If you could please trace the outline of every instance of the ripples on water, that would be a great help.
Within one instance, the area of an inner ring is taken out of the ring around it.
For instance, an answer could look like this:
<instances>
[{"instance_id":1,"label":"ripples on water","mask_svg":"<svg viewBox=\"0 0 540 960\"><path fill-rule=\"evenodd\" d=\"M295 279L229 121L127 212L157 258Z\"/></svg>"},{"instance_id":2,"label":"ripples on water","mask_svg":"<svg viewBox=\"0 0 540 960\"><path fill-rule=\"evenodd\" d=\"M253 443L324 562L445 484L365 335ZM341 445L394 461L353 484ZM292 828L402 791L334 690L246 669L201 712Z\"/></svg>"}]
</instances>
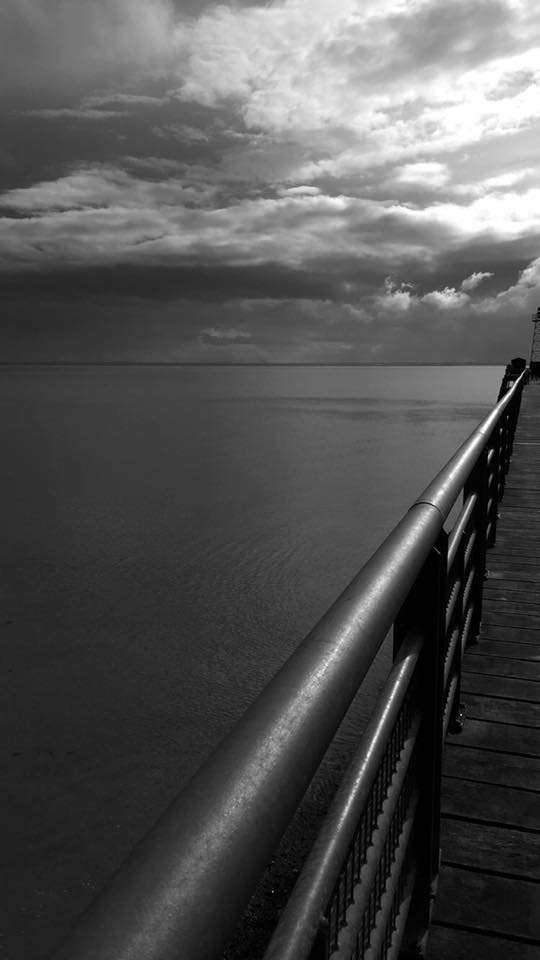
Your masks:
<instances>
[{"instance_id":1,"label":"ripples on water","mask_svg":"<svg viewBox=\"0 0 540 960\"><path fill-rule=\"evenodd\" d=\"M66 367L4 369L0 383L2 449L8 451L0 483L3 518L3 577L7 599L4 642L12 720L7 746L10 802L5 816L13 826L14 912L26 903L25 931L12 955L39 958L168 802L364 562L425 485L496 400L501 368ZM384 651L312 799L317 808L368 717L388 659ZM36 892L35 875L47 872L48 894Z\"/></svg>"}]
</instances>

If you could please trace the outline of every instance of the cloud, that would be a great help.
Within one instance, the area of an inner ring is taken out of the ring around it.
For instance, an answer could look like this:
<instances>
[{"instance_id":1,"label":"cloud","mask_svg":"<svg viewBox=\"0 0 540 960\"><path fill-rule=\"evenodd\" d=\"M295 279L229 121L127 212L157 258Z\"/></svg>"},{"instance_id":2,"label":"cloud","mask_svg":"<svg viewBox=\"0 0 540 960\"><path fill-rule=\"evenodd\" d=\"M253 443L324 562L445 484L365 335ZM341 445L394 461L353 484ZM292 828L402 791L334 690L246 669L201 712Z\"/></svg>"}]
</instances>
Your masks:
<instances>
[{"instance_id":1,"label":"cloud","mask_svg":"<svg viewBox=\"0 0 540 960\"><path fill-rule=\"evenodd\" d=\"M469 292L476 288L486 278L494 275L489 272L476 272L462 281L460 289L448 285L441 289L433 289L420 296L415 289L415 285L409 282L401 282L391 277L385 277L383 292L378 294L374 300L378 309L393 314L404 313L419 308L423 303L440 311L455 310L468 306L471 302Z\"/></svg>"},{"instance_id":2,"label":"cloud","mask_svg":"<svg viewBox=\"0 0 540 960\"><path fill-rule=\"evenodd\" d=\"M514 186L525 179L535 175L536 171L528 167L521 170L512 170L486 179L481 186L482 192L487 192L500 189L503 190L508 188Z\"/></svg>"},{"instance_id":3,"label":"cloud","mask_svg":"<svg viewBox=\"0 0 540 960\"><path fill-rule=\"evenodd\" d=\"M166 139L177 139L185 142L208 143L209 139L209 135L206 131L186 124L172 123L153 128L155 133L159 137Z\"/></svg>"},{"instance_id":4,"label":"cloud","mask_svg":"<svg viewBox=\"0 0 540 960\"><path fill-rule=\"evenodd\" d=\"M540 16L526 0L414 0L275 0L271 3L205 3L200 9L162 0L5 0L0 10L1 96L10 103L6 124L12 134L0 208L0 275L9 296L56 297L132 297L163 307L176 299L215 307L192 333L192 349L252 349L258 312L272 330L281 330L281 310L289 323L283 343L347 351L356 338L372 338L385 358L389 344L374 329L413 330L420 336L469 336L491 317L503 326L502 302L509 314L529 304L526 282L516 278L537 253L540 234L540 177L537 160L540 131Z\"/></svg>"},{"instance_id":5,"label":"cloud","mask_svg":"<svg viewBox=\"0 0 540 960\"><path fill-rule=\"evenodd\" d=\"M519 314L523 316L535 311L540 298L540 256L531 261L520 273L516 282L494 296L486 297L475 302L473 306L475 311L480 314L502 315L509 316Z\"/></svg>"},{"instance_id":6,"label":"cloud","mask_svg":"<svg viewBox=\"0 0 540 960\"><path fill-rule=\"evenodd\" d=\"M252 340L252 336L249 332L236 329L226 328L217 329L216 327L203 330L200 337L202 343L220 346L228 346L248 343Z\"/></svg>"},{"instance_id":7,"label":"cloud","mask_svg":"<svg viewBox=\"0 0 540 960\"><path fill-rule=\"evenodd\" d=\"M89 95L83 99L83 104L91 107L104 106L110 109L119 106L123 108L137 108L146 107L151 108L160 107L169 100L166 96L161 97L140 93L133 93L119 92L113 90Z\"/></svg>"},{"instance_id":8,"label":"cloud","mask_svg":"<svg viewBox=\"0 0 540 960\"><path fill-rule=\"evenodd\" d=\"M384 292L376 296L375 303L384 311L388 311L392 313L402 313L410 309L411 304L415 302L416 298L413 292L413 287L411 283L398 282L389 276L385 278L384 285Z\"/></svg>"},{"instance_id":9,"label":"cloud","mask_svg":"<svg viewBox=\"0 0 540 960\"><path fill-rule=\"evenodd\" d=\"M447 165L436 161L430 161L426 162L418 161L419 162L404 165L396 169L395 176L396 182L415 183L434 188L443 186L449 181L449 173Z\"/></svg>"},{"instance_id":10,"label":"cloud","mask_svg":"<svg viewBox=\"0 0 540 960\"><path fill-rule=\"evenodd\" d=\"M129 116L143 108L160 108L167 102L167 98L156 97L147 95L112 92L83 97L76 106L66 106L50 108L30 109L21 111L20 115L24 117L32 117L45 120L74 119L85 121L106 120Z\"/></svg>"},{"instance_id":11,"label":"cloud","mask_svg":"<svg viewBox=\"0 0 540 960\"><path fill-rule=\"evenodd\" d=\"M380 292L371 300L371 311L382 358L398 357L415 360L439 360L467 362L500 362L517 353L527 354L530 344L530 316L537 304L540 290L540 258L536 258L520 271L516 280L503 288L496 295L472 297L455 286L449 285L421 293L410 285L388 277Z\"/></svg>"},{"instance_id":12,"label":"cloud","mask_svg":"<svg viewBox=\"0 0 540 960\"><path fill-rule=\"evenodd\" d=\"M99 165L78 169L58 179L6 191L0 198L0 208L5 214L0 221L1 269L46 269L63 263L88 267L101 264L131 264L166 265L190 261L243 266L272 262L305 269L320 269L321 263L339 273L343 263L365 264L372 273L388 272L388 265L409 262L425 273L455 249L488 241L492 247L504 242L529 238L531 245L540 234L540 189L483 196L467 204L431 202L420 209L395 201L324 194L319 190L286 190L267 196L257 191L227 198L218 179L212 182L196 177L196 168L160 157L125 158L126 168ZM409 288L389 285L384 293L392 310L402 309L411 295ZM440 303L454 302L443 286ZM475 284L487 273L476 270Z\"/></svg>"},{"instance_id":13,"label":"cloud","mask_svg":"<svg viewBox=\"0 0 540 960\"><path fill-rule=\"evenodd\" d=\"M461 290L468 293L478 287L484 279L494 276L492 272L484 272L478 271L463 280L461 286Z\"/></svg>"},{"instance_id":14,"label":"cloud","mask_svg":"<svg viewBox=\"0 0 540 960\"><path fill-rule=\"evenodd\" d=\"M145 210L149 217L155 211L171 206L181 209L185 203L202 203L208 197L209 189L205 184L198 188L190 183L171 178L155 183L132 175L122 168L96 165L77 170L55 181L47 181L23 188L15 188L0 195L0 207L11 207L20 214L40 218L59 212L100 211L104 217L109 216L113 227L117 220L119 211L136 210L139 217ZM127 158L128 164L171 172L171 167L166 159L149 157L143 159ZM90 239L92 231L92 222L88 218L88 234ZM82 217L79 222L83 229L86 221ZM66 217L65 223L75 222Z\"/></svg>"},{"instance_id":15,"label":"cloud","mask_svg":"<svg viewBox=\"0 0 540 960\"><path fill-rule=\"evenodd\" d=\"M114 117L123 116L128 115L126 111L114 111L92 107L82 104L80 106L72 107L45 108L33 110L27 110L22 113L23 116L32 117L44 120L58 120L71 119L87 121L94 121L109 120Z\"/></svg>"},{"instance_id":16,"label":"cloud","mask_svg":"<svg viewBox=\"0 0 540 960\"><path fill-rule=\"evenodd\" d=\"M3 91L18 85L30 90L38 80L42 88L72 79L97 82L111 71L128 83L145 76L168 78L170 96L212 107L232 99L249 127L276 131L327 128L343 124L363 137L390 136L396 117L390 114L399 105L409 110L408 126L417 130L430 125L437 137L459 133L454 127L492 121L511 103L514 124L522 111L538 118L534 92L538 76L531 6L521 0L480 0L474 6L464 0L425 0L404 6L399 0L358 3L354 0L282 0L266 5L214 4L197 16L184 16L165 0L3 0L1 16ZM448 108L454 108L450 128L443 129ZM127 98L138 94L129 88L115 94ZM110 96L94 106L112 103Z\"/></svg>"},{"instance_id":17,"label":"cloud","mask_svg":"<svg viewBox=\"0 0 540 960\"><path fill-rule=\"evenodd\" d=\"M352 0L281 0L265 5L221 3L203 8L199 16L187 16L164 0L48 0L7 0L3 6L4 93L16 82L35 92L63 83L69 102L34 108L43 119L106 121L121 112L167 107L167 120L152 123L155 134L166 140L204 146L228 135L238 146L229 155L229 175L297 186L316 185L321 178L361 177L364 172L394 164L395 183L427 189L446 188L454 179L457 156L449 163L439 155L475 145L487 138L516 135L525 130L540 136L540 71L538 65L538 22L525 0L483 0L473 5L462 0L422 0L405 6L400 0L359 3ZM242 124L210 125L204 109L234 115ZM86 82L93 88L75 104L73 91ZM149 95L147 88L158 76L166 93ZM203 123L186 122L186 110L196 119L196 110L203 110ZM116 78L116 87L106 84L111 70ZM494 177L499 172L493 155Z\"/></svg>"},{"instance_id":18,"label":"cloud","mask_svg":"<svg viewBox=\"0 0 540 960\"><path fill-rule=\"evenodd\" d=\"M70 85L80 88L81 84L99 81L108 76L121 76L167 70L171 54L171 37L175 25L172 6L165 0L94 0L90 3L82 0L3 0L0 15L0 89L4 97L13 91L24 91L35 100L43 92L54 88L71 92Z\"/></svg>"},{"instance_id":19,"label":"cloud","mask_svg":"<svg viewBox=\"0 0 540 960\"><path fill-rule=\"evenodd\" d=\"M322 191L316 186L304 185L299 185L293 187L283 188L279 191L282 196L318 196Z\"/></svg>"},{"instance_id":20,"label":"cloud","mask_svg":"<svg viewBox=\"0 0 540 960\"><path fill-rule=\"evenodd\" d=\"M469 298L468 294L462 291L458 291L452 287L446 287L442 290L435 290L427 293L421 299L422 302L436 307L442 310L455 309L464 306L469 302Z\"/></svg>"},{"instance_id":21,"label":"cloud","mask_svg":"<svg viewBox=\"0 0 540 960\"><path fill-rule=\"evenodd\" d=\"M326 160L325 170L331 171L332 160L338 161L338 173L347 164L360 168L376 156L411 156L429 150L446 149L536 121L539 115L537 51L528 3L484 0L472 6L467 2L421 2L404 6L396 1L361 5L347 0L321 0L316 4L302 0L284 0L262 8L219 5L177 31L180 82L176 93L182 100L214 105L232 98L237 104L248 127L275 131L327 129L343 124L355 134L358 142L343 157ZM501 85L502 77L519 76L519 83ZM491 96L496 89L500 95L496 105Z\"/></svg>"}]
</instances>

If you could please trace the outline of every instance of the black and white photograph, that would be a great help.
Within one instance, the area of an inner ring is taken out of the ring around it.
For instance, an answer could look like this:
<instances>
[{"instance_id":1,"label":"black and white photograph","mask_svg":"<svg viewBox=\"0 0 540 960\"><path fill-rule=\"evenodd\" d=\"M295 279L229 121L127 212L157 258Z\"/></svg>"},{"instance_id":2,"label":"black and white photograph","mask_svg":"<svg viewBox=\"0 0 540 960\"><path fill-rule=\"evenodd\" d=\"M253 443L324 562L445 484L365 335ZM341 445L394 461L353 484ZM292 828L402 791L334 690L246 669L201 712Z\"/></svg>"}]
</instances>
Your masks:
<instances>
[{"instance_id":1,"label":"black and white photograph","mask_svg":"<svg viewBox=\"0 0 540 960\"><path fill-rule=\"evenodd\" d=\"M10 960L540 960L540 4L527 0L0 0L0 600L2 896L0 958Z\"/></svg>"}]
</instances>

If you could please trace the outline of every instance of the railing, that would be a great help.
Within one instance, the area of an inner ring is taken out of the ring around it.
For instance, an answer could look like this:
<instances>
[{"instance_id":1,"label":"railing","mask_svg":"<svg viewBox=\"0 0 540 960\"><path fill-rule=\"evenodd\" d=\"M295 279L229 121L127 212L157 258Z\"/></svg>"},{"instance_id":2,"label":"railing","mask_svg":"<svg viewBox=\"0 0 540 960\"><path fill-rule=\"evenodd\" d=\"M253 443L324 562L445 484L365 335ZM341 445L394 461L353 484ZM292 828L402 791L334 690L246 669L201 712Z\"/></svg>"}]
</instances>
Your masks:
<instances>
[{"instance_id":1,"label":"railing","mask_svg":"<svg viewBox=\"0 0 540 960\"><path fill-rule=\"evenodd\" d=\"M393 627L395 660L370 722L268 947L265 960L392 958L417 949L427 929L438 874L441 755L446 729L461 727L460 682L462 652L479 631L487 548L495 541L498 505L503 494L525 377L524 373L433 481L141 843L54 957L58 960L216 960L245 907L255 883L268 862L387 633ZM461 493L464 501L449 536L443 526Z\"/></svg>"}]
</instances>

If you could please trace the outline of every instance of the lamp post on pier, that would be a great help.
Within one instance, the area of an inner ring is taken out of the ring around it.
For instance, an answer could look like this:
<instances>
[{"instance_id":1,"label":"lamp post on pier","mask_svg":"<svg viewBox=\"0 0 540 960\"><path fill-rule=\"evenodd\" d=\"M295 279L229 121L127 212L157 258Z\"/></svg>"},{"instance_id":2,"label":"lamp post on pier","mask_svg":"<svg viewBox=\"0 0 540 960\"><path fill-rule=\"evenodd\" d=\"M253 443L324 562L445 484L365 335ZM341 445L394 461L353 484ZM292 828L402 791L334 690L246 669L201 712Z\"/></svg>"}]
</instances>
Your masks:
<instances>
[{"instance_id":1,"label":"lamp post on pier","mask_svg":"<svg viewBox=\"0 0 540 960\"><path fill-rule=\"evenodd\" d=\"M540 307L538 307L535 313L532 314L531 319L534 326L531 346L530 369L531 377L534 379L540 379Z\"/></svg>"}]
</instances>

